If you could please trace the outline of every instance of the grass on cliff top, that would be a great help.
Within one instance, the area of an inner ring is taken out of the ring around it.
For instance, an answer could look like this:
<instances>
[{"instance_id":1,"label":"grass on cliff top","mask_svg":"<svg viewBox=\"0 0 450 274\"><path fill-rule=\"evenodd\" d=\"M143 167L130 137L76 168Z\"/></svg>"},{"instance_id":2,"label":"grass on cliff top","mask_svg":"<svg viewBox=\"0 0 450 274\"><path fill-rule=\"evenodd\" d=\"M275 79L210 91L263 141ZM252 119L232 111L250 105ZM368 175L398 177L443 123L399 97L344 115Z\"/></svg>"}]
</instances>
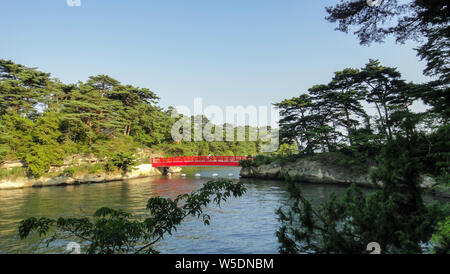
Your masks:
<instances>
[{"instance_id":1,"label":"grass on cliff top","mask_svg":"<svg viewBox=\"0 0 450 274\"><path fill-rule=\"evenodd\" d=\"M26 168L22 167L15 167L11 169L0 169L0 179L16 179L22 177L26 177L27 175L27 173Z\"/></svg>"},{"instance_id":2,"label":"grass on cliff top","mask_svg":"<svg viewBox=\"0 0 450 274\"><path fill-rule=\"evenodd\" d=\"M52 175L57 176L74 177L78 177L86 175L101 174L107 173L110 174L120 173L120 172L116 167L108 166L108 164L102 164L98 163L96 164L85 164L77 166L70 167L65 169L65 170L60 173L56 174L52 174Z\"/></svg>"}]
</instances>

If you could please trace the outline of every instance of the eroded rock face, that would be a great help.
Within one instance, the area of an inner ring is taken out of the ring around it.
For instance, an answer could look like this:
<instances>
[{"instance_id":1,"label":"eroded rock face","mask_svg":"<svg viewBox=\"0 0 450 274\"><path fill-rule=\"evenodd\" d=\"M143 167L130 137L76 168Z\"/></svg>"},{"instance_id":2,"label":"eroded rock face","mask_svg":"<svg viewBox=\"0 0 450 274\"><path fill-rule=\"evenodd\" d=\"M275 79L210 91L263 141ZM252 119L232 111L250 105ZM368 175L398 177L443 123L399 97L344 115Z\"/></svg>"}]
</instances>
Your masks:
<instances>
[{"instance_id":1,"label":"eroded rock face","mask_svg":"<svg viewBox=\"0 0 450 274\"><path fill-rule=\"evenodd\" d=\"M1 164L0 163L0 168L9 170L10 169L18 167L24 167L24 164L20 161L7 161L5 162Z\"/></svg>"},{"instance_id":2,"label":"eroded rock face","mask_svg":"<svg viewBox=\"0 0 450 274\"><path fill-rule=\"evenodd\" d=\"M169 172L174 173L180 173L182 172L182 168L180 167L170 167L169 170Z\"/></svg>"},{"instance_id":3,"label":"eroded rock face","mask_svg":"<svg viewBox=\"0 0 450 274\"><path fill-rule=\"evenodd\" d=\"M0 190L5 189L14 189L32 187L58 186L61 185L71 185L93 183L98 183L116 181L139 178L162 175L160 171L156 168L153 168L151 164L144 164L136 167L131 171L124 175L120 174L89 174L81 176L67 177L61 176L48 178L44 177L38 179L20 178L13 180L6 180L0 181Z\"/></svg>"},{"instance_id":4,"label":"eroded rock face","mask_svg":"<svg viewBox=\"0 0 450 274\"><path fill-rule=\"evenodd\" d=\"M420 186L424 188L430 188L436 185L437 185L437 183L435 179L431 177L426 175L422 175L421 178L421 182L422 182Z\"/></svg>"},{"instance_id":5,"label":"eroded rock face","mask_svg":"<svg viewBox=\"0 0 450 274\"><path fill-rule=\"evenodd\" d=\"M371 185L368 176L369 171L365 170L350 169L327 163L323 163L318 161L300 159L295 162L286 164L282 166L276 163L268 164L270 165L263 165L258 167L242 168L240 173L241 177L248 178L282 179L284 179L287 174L290 178L294 178L296 181L300 181L316 183L341 183L346 184L355 183L361 185Z\"/></svg>"},{"instance_id":6,"label":"eroded rock face","mask_svg":"<svg viewBox=\"0 0 450 274\"><path fill-rule=\"evenodd\" d=\"M100 163L104 163L106 162L106 158L100 158L93 156L85 156L77 154L66 157L61 165L51 165L51 166L48 172L51 173L56 173L61 172L68 168L75 166L86 165L91 165Z\"/></svg>"},{"instance_id":7,"label":"eroded rock face","mask_svg":"<svg viewBox=\"0 0 450 274\"><path fill-rule=\"evenodd\" d=\"M257 167L242 168L240 172L241 177L246 178L275 179L284 180L287 175L295 180L300 182L321 183L334 183L347 185L354 183L357 185L362 186L373 187L374 185L369 178L370 170L375 167L368 168L367 170L352 168L348 168L340 166L331 162L324 162L308 159L298 159L297 161L285 164L282 166L276 163L272 163L268 165L264 165ZM431 188L437 185L436 180L429 176L422 175L420 179L422 188ZM438 196L448 197L449 193L442 193ZM378 186L382 186L382 182L378 182Z\"/></svg>"}]
</instances>

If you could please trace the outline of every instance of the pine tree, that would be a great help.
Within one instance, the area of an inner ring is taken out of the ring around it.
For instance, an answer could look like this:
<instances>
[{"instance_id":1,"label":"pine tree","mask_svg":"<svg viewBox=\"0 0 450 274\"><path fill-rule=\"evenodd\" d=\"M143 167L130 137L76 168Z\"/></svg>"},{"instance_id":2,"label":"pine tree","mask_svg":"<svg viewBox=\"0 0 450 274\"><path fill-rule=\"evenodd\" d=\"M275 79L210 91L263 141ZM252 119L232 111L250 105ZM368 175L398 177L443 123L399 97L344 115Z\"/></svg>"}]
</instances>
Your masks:
<instances>
[{"instance_id":1,"label":"pine tree","mask_svg":"<svg viewBox=\"0 0 450 274\"><path fill-rule=\"evenodd\" d=\"M311 126L311 117L309 116L313 103L311 97L307 94L303 94L298 97L290 98L274 105L280 109L280 115L283 117L280 121L281 128L280 129L282 140L287 143L296 142L299 151L303 151L303 147L302 143L306 142L306 146L305 149L307 153L312 153L315 148L314 142L312 140L313 130Z\"/></svg>"},{"instance_id":2,"label":"pine tree","mask_svg":"<svg viewBox=\"0 0 450 274\"><path fill-rule=\"evenodd\" d=\"M365 93L365 89L358 80L358 76L359 70L347 68L342 71L335 72L335 75L329 85L330 89L328 92L323 95L325 100L329 100L332 104L331 107L337 112L341 111L344 117L337 120L338 124L346 127L347 131L348 144L353 145L352 136L352 129L356 127L359 123L358 118L365 118L367 115L361 103L364 98Z\"/></svg>"},{"instance_id":3,"label":"pine tree","mask_svg":"<svg viewBox=\"0 0 450 274\"><path fill-rule=\"evenodd\" d=\"M370 60L368 64L362 69L359 75L361 82L365 84L368 91L366 95L367 102L375 104L379 118L380 123L387 138L392 139L392 132L390 123L390 115L395 109L398 104L407 104L411 103L407 100L399 100L399 97L404 95L402 92L407 84L401 78L401 74L394 68L381 66L379 60Z\"/></svg>"},{"instance_id":4,"label":"pine tree","mask_svg":"<svg viewBox=\"0 0 450 274\"><path fill-rule=\"evenodd\" d=\"M124 119L120 116L121 106L120 102L116 102L103 96L92 85L80 83L78 85L69 91L63 103L64 107L65 118L74 124L84 123L89 128L87 133L89 146L92 147L92 138L99 134L108 135L114 134L119 128L123 128L124 123Z\"/></svg>"},{"instance_id":5,"label":"pine tree","mask_svg":"<svg viewBox=\"0 0 450 274\"><path fill-rule=\"evenodd\" d=\"M38 71L34 68L30 68L16 64L11 61L0 59L0 113L10 108L14 109L18 113L23 113L25 116L30 117L36 114L35 106L39 103L43 103L46 93L46 88L50 81L50 74Z\"/></svg>"},{"instance_id":6,"label":"pine tree","mask_svg":"<svg viewBox=\"0 0 450 274\"><path fill-rule=\"evenodd\" d=\"M121 111L122 116L126 121L125 127L123 131L123 135L130 135L134 125L139 123L139 119L144 116L149 115L154 111L159 111L152 106L156 104L159 97L157 97L155 93L145 88L139 88L128 85L124 86L120 85L116 85L110 90L106 94L107 98L118 101L122 104Z\"/></svg>"}]
</instances>

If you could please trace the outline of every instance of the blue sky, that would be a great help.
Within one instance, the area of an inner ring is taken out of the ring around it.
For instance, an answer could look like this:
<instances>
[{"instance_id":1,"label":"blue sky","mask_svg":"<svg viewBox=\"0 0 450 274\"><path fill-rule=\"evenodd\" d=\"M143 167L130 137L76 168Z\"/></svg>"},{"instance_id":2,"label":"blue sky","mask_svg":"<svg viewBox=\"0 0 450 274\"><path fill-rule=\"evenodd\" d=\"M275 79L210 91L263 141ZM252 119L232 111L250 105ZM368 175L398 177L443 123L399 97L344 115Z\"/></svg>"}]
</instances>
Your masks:
<instances>
[{"instance_id":1,"label":"blue sky","mask_svg":"<svg viewBox=\"0 0 450 274\"><path fill-rule=\"evenodd\" d=\"M204 105L267 105L302 93L314 84L327 83L335 71L348 67L362 67L370 58L381 60L384 65L398 67L406 80L423 83L426 79L422 74L424 64L418 60L413 50L414 44L396 45L390 40L383 44L366 47L361 46L353 35L334 31L335 26L324 19L326 15L324 8L339 1L295 0L86 0L81 0L81 7L69 7L65 0L1 0L1 25L0 58L7 59L48 72L66 83L86 80L90 75L107 74L126 84L131 84L151 89L159 95L162 107L182 105L192 106L194 97L202 97Z\"/></svg>"}]
</instances>

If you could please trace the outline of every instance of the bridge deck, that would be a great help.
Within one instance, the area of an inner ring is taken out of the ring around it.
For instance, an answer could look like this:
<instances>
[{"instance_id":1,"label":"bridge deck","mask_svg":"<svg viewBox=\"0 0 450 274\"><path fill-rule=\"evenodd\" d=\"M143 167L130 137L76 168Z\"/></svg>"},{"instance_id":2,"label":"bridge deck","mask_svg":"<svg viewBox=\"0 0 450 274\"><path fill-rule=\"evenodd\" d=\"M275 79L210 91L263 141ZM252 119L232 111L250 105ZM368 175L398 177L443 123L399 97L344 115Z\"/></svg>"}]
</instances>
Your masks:
<instances>
[{"instance_id":1,"label":"bridge deck","mask_svg":"<svg viewBox=\"0 0 450 274\"><path fill-rule=\"evenodd\" d=\"M183 166L239 166L239 161L247 159L247 156L184 156L182 157L165 157L151 158L151 162L153 167L160 167Z\"/></svg>"}]
</instances>

